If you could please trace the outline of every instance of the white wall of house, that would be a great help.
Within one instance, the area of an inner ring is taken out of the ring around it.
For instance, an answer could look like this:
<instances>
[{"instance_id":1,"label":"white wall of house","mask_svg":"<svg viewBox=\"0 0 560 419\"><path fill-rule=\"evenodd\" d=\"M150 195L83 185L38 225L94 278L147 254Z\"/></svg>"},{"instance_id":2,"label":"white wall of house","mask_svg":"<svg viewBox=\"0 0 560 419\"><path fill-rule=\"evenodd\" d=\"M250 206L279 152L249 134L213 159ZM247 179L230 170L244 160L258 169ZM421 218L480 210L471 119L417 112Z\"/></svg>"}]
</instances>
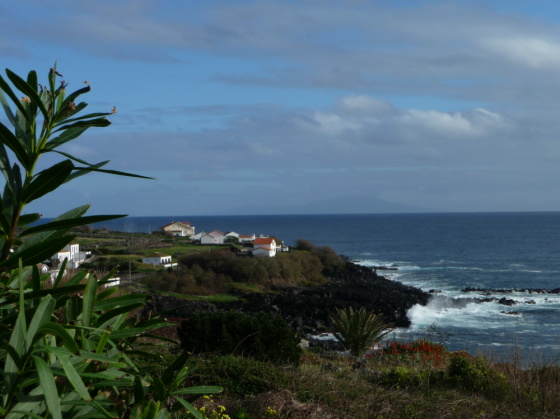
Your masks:
<instances>
[{"instance_id":1,"label":"white wall of house","mask_svg":"<svg viewBox=\"0 0 560 419\"><path fill-rule=\"evenodd\" d=\"M150 264L155 265L162 265L171 264L172 258L170 255L158 254L153 254L142 258L142 263Z\"/></svg>"},{"instance_id":2,"label":"white wall of house","mask_svg":"<svg viewBox=\"0 0 560 419\"><path fill-rule=\"evenodd\" d=\"M266 247L262 246L264 247L260 247L253 249L252 255L256 257L273 257L277 254L274 248Z\"/></svg>"},{"instance_id":3,"label":"white wall of house","mask_svg":"<svg viewBox=\"0 0 560 419\"><path fill-rule=\"evenodd\" d=\"M212 233L209 233L201 237L201 244L223 244L224 242L224 236L218 236Z\"/></svg>"}]
</instances>

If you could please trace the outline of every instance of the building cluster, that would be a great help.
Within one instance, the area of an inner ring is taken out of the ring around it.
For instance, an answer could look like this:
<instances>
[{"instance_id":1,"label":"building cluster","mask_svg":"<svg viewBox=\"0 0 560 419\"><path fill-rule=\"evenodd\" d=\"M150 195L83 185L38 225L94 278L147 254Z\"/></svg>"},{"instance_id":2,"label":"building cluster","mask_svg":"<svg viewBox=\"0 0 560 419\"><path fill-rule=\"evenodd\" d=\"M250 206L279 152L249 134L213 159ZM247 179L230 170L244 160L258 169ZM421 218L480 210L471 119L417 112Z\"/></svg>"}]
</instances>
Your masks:
<instances>
[{"instance_id":1,"label":"building cluster","mask_svg":"<svg viewBox=\"0 0 560 419\"><path fill-rule=\"evenodd\" d=\"M257 237L255 234L249 235L243 235L232 231L225 233L218 230L214 230L208 233L203 231L198 233L195 232L195 227L188 222L173 222L162 227L162 229L165 233L180 237L188 237L193 241L205 245L218 245L230 242L236 242L245 246L253 248L251 252L253 256L262 257L274 257L278 252L290 250L289 248L275 238L262 235Z\"/></svg>"}]
</instances>

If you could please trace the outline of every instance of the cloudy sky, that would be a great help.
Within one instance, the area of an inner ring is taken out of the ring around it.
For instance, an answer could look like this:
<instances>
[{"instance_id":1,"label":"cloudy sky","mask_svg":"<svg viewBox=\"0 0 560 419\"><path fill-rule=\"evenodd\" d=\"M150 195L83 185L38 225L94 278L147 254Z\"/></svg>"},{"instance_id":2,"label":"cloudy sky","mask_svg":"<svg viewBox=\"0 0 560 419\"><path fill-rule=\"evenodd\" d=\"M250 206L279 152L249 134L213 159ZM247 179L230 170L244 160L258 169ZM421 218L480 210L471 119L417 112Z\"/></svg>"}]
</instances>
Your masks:
<instances>
[{"instance_id":1,"label":"cloudy sky","mask_svg":"<svg viewBox=\"0 0 560 419\"><path fill-rule=\"evenodd\" d=\"M179 215L323 212L432 211L556 211L560 209L559 177L560 173L560 4L557 0L436 1L390 0L198 1L190 0L70 1L21 0L0 4L0 55L3 66L23 75L34 68L43 82L55 60L71 91L88 79L93 91L85 97L91 111L117 110L110 127L89 131L67 150L92 163L110 159L110 168L156 177L151 181L100 175L86 177L37 203L37 209L49 217L86 202L93 205L92 213L125 213L133 215Z\"/></svg>"}]
</instances>

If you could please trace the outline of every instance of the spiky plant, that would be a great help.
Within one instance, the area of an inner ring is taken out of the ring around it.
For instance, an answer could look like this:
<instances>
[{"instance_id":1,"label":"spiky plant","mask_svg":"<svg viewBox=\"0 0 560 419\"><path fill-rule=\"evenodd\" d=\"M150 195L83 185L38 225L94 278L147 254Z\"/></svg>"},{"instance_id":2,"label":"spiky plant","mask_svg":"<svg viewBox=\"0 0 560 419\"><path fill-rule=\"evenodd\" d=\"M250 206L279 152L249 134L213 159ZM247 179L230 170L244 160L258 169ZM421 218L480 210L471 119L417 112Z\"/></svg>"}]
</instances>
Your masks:
<instances>
[{"instance_id":1,"label":"spiky plant","mask_svg":"<svg viewBox=\"0 0 560 419\"><path fill-rule=\"evenodd\" d=\"M336 309L336 313L331 318L335 336L354 357L361 358L371 346L383 339L392 329L385 321L382 316L367 311L363 307L356 311L351 307L343 309Z\"/></svg>"}]
</instances>

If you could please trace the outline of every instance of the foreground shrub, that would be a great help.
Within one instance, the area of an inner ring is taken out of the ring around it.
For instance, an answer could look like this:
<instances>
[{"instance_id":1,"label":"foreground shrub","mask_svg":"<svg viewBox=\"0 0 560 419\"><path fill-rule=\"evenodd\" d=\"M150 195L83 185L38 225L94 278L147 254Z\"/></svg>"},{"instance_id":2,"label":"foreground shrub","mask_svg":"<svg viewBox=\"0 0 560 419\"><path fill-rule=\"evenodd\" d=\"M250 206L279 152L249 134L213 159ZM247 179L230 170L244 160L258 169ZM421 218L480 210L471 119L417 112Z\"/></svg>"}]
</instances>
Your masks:
<instances>
[{"instance_id":1,"label":"foreground shrub","mask_svg":"<svg viewBox=\"0 0 560 419\"><path fill-rule=\"evenodd\" d=\"M212 313L207 312L196 315L187 321L182 322L179 328L179 333L182 348L190 352L203 353L233 354L251 357L258 360L269 361L278 364L299 364L301 349L299 345L300 339L282 318L261 312L251 315L233 311Z\"/></svg>"},{"instance_id":2,"label":"foreground shrub","mask_svg":"<svg viewBox=\"0 0 560 419\"><path fill-rule=\"evenodd\" d=\"M210 380L224 388L226 395L240 397L244 397L248 395L253 395L272 390L285 387L288 383L284 372L271 363L232 355L213 355L206 357L193 359L190 365L195 371L192 377L195 384L202 384Z\"/></svg>"},{"instance_id":3,"label":"foreground shrub","mask_svg":"<svg viewBox=\"0 0 560 419\"><path fill-rule=\"evenodd\" d=\"M489 366L484 358L479 357L472 361L461 355L455 355L451 357L446 373L446 383L460 389L497 397L504 395L509 391L510 386L503 374L494 370Z\"/></svg>"}]
</instances>

